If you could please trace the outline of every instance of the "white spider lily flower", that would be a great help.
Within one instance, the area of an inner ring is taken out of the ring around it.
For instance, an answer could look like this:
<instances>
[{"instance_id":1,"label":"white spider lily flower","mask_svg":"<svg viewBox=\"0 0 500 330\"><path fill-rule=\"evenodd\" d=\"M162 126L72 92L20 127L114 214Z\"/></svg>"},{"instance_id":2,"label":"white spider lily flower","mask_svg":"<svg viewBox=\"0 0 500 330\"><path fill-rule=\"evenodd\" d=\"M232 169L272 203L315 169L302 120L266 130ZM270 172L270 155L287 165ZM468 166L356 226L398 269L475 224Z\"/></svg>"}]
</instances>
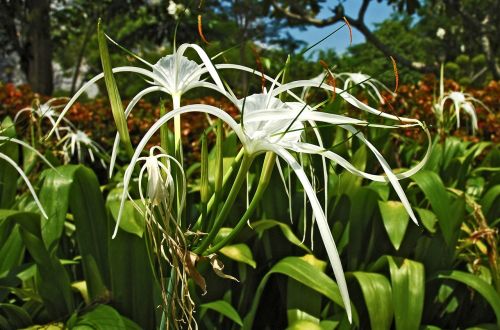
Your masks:
<instances>
[{"instance_id":1,"label":"white spider lily flower","mask_svg":"<svg viewBox=\"0 0 500 330\"><path fill-rule=\"evenodd\" d=\"M142 97L152 92L161 91L171 95L174 103L174 109L180 105L180 99L183 94L192 89L198 87L208 87L217 90L224 90L223 84L214 66L205 51L199 46L195 44L182 44L173 54L163 57L154 65L138 57L135 57L152 70L148 70L139 67L129 66L118 67L112 69L113 73L120 73L125 72L132 73L136 73L150 79L149 83L154 86L139 92ZM80 96L83 93L91 86L104 77L104 73L100 73L83 85L68 102L64 108L55 124L56 127L65 115ZM203 63L199 64L186 58L183 53L190 48L194 49ZM202 74L208 72L214 81L215 85L200 80ZM54 127L49 134L49 136L55 131ZM115 44L117 43L109 38Z\"/></svg>"},{"instance_id":2,"label":"white spider lily flower","mask_svg":"<svg viewBox=\"0 0 500 330\"><path fill-rule=\"evenodd\" d=\"M11 165L19 174L25 182L37 206L45 218L48 219L48 217L42 205L37 196L35 191L28 178L20 166L12 159L3 153L0 152L0 159L2 159ZM23 141L18 139L0 135L0 141L10 142L18 144L23 147L28 149L33 152L38 156L51 168L57 171L49 161L37 150L30 145Z\"/></svg>"},{"instance_id":3,"label":"white spider lily flower","mask_svg":"<svg viewBox=\"0 0 500 330\"><path fill-rule=\"evenodd\" d=\"M473 134L478 128L477 117L475 108L473 103L477 103L484 107L485 109L489 111L489 109L484 103L467 93L454 91L444 94L439 103L439 107L443 113L445 103L448 99L452 101L456 119L458 129L460 126L460 110L462 110L466 113L471 117L472 127Z\"/></svg>"},{"instance_id":4,"label":"white spider lily flower","mask_svg":"<svg viewBox=\"0 0 500 330\"><path fill-rule=\"evenodd\" d=\"M150 149L150 156L137 158L144 163L139 173L138 185L139 194L141 202L146 209L146 214L144 214L144 209L138 206L134 200L129 196L130 199L137 210L145 216L154 218L154 214L151 207L159 207L166 217L172 217L171 210L176 192L176 188L171 168L172 163L179 168L182 178L182 183L181 187L182 195L180 199L181 210L185 203L186 189L187 185L185 176L181 164L173 157L167 154L162 148L156 146ZM142 182L147 175L147 183L145 189ZM118 230L118 223L114 231ZM155 153L157 151L160 153Z\"/></svg>"},{"instance_id":5,"label":"white spider lily flower","mask_svg":"<svg viewBox=\"0 0 500 330\"><path fill-rule=\"evenodd\" d=\"M53 105L53 103L61 100L65 100L68 98L54 98L49 100L45 103L34 107L27 107L22 109L17 112L14 118L14 123L17 123L17 121L22 114L27 112L41 120L45 119L49 121L54 129L54 133L56 134L56 137L59 141L61 138L61 130L65 130L56 127L56 121L59 115L57 109L62 107L62 105ZM68 119L64 118L65 123L72 127L73 127L72 123Z\"/></svg>"},{"instance_id":6,"label":"white spider lily flower","mask_svg":"<svg viewBox=\"0 0 500 330\"><path fill-rule=\"evenodd\" d=\"M358 86L362 88L373 98L374 98L384 105L385 101L380 92L378 88L384 89L392 95L395 95L387 86L378 80L368 75L359 72L357 73L352 73L347 72L338 74L335 76L344 80L344 85L343 89L346 90L350 88L354 85Z\"/></svg>"},{"instance_id":7,"label":"white spider lily flower","mask_svg":"<svg viewBox=\"0 0 500 330\"><path fill-rule=\"evenodd\" d=\"M351 317L350 306L347 289L340 259L323 210L314 190L302 167L286 149L280 145L281 141L286 145L296 142L300 136L296 131L290 132L285 132L288 126L298 127L302 121L310 119L321 120L331 123L348 123L365 125L366 122L341 116L309 111L302 112L292 109L277 99L273 99L268 95L258 95L247 97L248 107L245 100L245 114L243 127L221 109L207 105L190 105L179 108L164 115L153 125L140 142L125 173L124 182L124 191L118 216L117 227L120 221L132 173L140 154L151 137L164 124L176 116L190 112L204 112L220 118L228 124L241 140L246 153L254 156L267 151L272 151L285 160L296 173L304 188L311 203L318 226L341 291L347 313ZM266 103L277 107L278 111L268 110ZM295 117L299 118L297 126L293 123ZM270 121L269 125L263 124L262 121ZM244 100L240 100L241 105Z\"/></svg>"},{"instance_id":8,"label":"white spider lily flower","mask_svg":"<svg viewBox=\"0 0 500 330\"><path fill-rule=\"evenodd\" d=\"M59 144L62 144L62 148L64 156L65 162L69 163L72 157L76 156L79 163L82 163L83 159L83 154L82 147L84 147L89 155L92 162L95 162L95 152L98 156L101 154L105 154L104 150L98 143L94 141L84 132L80 130L72 131L74 130L69 130L69 132L60 140ZM103 158L99 156L99 159L103 167L106 168L106 164Z\"/></svg>"}]
</instances>

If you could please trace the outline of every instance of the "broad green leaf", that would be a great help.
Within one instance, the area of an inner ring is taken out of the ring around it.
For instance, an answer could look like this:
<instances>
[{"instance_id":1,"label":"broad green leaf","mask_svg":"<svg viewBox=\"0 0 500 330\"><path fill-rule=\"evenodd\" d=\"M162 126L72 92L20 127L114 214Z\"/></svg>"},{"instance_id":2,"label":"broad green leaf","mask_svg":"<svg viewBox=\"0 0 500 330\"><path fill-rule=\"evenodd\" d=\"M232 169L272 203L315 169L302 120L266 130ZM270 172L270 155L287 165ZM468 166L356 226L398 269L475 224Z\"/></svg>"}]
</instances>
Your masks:
<instances>
[{"instance_id":1,"label":"broad green leaf","mask_svg":"<svg viewBox=\"0 0 500 330\"><path fill-rule=\"evenodd\" d=\"M115 308L122 314L132 319L144 329L152 329L156 327L155 314L159 299L157 300L160 290L155 279L151 266L150 257L147 252L145 237L141 238L133 234L120 230L115 239L110 240L110 244L109 267L111 275L111 291ZM163 271L169 273L169 268Z\"/></svg>"},{"instance_id":2,"label":"broad green leaf","mask_svg":"<svg viewBox=\"0 0 500 330\"><path fill-rule=\"evenodd\" d=\"M440 272L431 277L430 280L437 278L442 279L451 279L462 283L472 288L482 295L485 300L489 303L493 310L495 314L497 321L497 326L500 326L500 295L496 292L494 288L482 279L474 275L456 270L451 271L446 271Z\"/></svg>"},{"instance_id":3,"label":"broad green leaf","mask_svg":"<svg viewBox=\"0 0 500 330\"><path fill-rule=\"evenodd\" d=\"M426 229L430 232L434 234L436 231L437 216L431 211L426 209L420 208L414 208L417 212L422 223Z\"/></svg>"},{"instance_id":4,"label":"broad green leaf","mask_svg":"<svg viewBox=\"0 0 500 330\"><path fill-rule=\"evenodd\" d=\"M219 250L222 254L229 258L238 262L246 263L253 268L256 268L256 263L253 257L252 252L249 247L245 244L241 243L242 244L229 245L224 247Z\"/></svg>"},{"instance_id":5,"label":"broad green leaf","mask_svg":"<svg viewBox=\"0 0 500 330\"><path fill-rule=\"evenodd\" d=\"M391 285L385 276L376 273L358 272L353 272L352 274L358 282L361 288L370 319L371 329L390 329L393 316L393 306Z\"/></svg>"},{"instance_id":6,"label":"broad green leaf","mask_svg":"<svg viewBox=\"0 0 500 330\"><path fill-rule=\"evenodd\" d=\"M6 329L19 329L24 328L33 324L32 320L29 314L22 308L13 304L0 303L0 314L4 316L10 326L10 327Z\"/></svg>"},{"instance_id":7,"label":"broad green leaf","mask_svg":"<svg viewBox=\"0 0 500 330\"><path fill-rule=\"evenodd\" d=\"M210 309L215 311L228 318L240 326L243 326L243 321L242 321L240 316L233 306L227 302L223 300L219 300L203 304L199 306L202 310L205 309Z\"/></svg>"},{"instance_id":8,"label":"broad green leaf","mask_svg":"<svg viewBox=\"0 0 500 330\"><path fill-rule=\"evenodd\" d=\"M480 203L482 207L483 214L485 215L489 222L491 222L499 217L500 217L500 185L495 185L486 192L481 199Z\"/></svg>"},{"instance_id":9,"label":"broad green leaf","mask_svg":"<svg viewBox=\"0 0 500 330\"><path fill-rule=\"evenodd\" d=\"M15 200L17 188L17 180L19 176L18 172L9 164L4 160L0 158L0 207L5 209L11 207ZM0 142L0 153L2 153L16 162L18 162L19 156L19 149L17 144L4 140ZM6 136L12 138L16 137L16 133L15 128L11 119L7 117L0 123L0 131L2 136Z\"/></svg>"},{"instance_id":10,"label":"broad green leaf","mask_svg":"<svg viewBox=\"0 0 500 330\"><path fill-rule=\"evenodd\" d=\"M335 187L347 195L351 196L361 184L363 178L359 176L352 174L345 169L339 176L339 183L340 187ZM367 149L363 143L355 152L351 162L358 170L364 171L366 167L367 159Z\"/></svg>"},{"instance_id":11,"label":"broad green leaf","mask_svg":"<svg viewBox=\"0 0 500 330\"><path fill-rule=\"evenodd\" d=\"M400 264L392 257L388 256L387 259L389 266L392 290L395 321L396 329L401 330L419 329L421 321L424 304L425 282L425 274L423 264L405 258Z\"/></svg>"},{"instance_id":12,"label":"broad green leaf","mask_svg":"<svg viewBox=\"0 0 500 330\"><path fill-rule=\"evenodd\" d=\"M16 220L20 227L21 236L26 247L37 266L37 270L35 280L39 292L50 317L56 319L69 315L74 308L73 293L72 295L68 274L57 257L49 253L42 239L40 221L40 217L35 214L25 213L16 216Z\"/></svg>"},{"instance_id":13,"label":"broad green leaf","mask_svg":"<svg viewBox=\"0 0 500 330\"><path fill-rule=\"evenodd\" d=\"M376 211L378 197L377 193L370 189L365 187L361 187L356 190L350 195L351 205L351 209L349 219L349 242L347 246L348 257L347 264L349 270L353 270L358 269L366 259L366 255L370 253L368 244L366 244L370 239L372 223L373 216Z\"/></svg>"},{"instance_id":14,"label":"broad green leaf","mask_svg":"<svg viewBox=\"0 0 500 330\"><path fill-rule=\"evenodd\" d=\"M128 128L120 95L114 77L107 45L107 40L100 19L97 26L98 36L99 51L101 59L106 87L115 124L119 133L121 141L125 147L129 155L133 155L133 150L129 134Z\"/></svg>"},{"instance_id":15,"label":"broad green leaf","mask_svg":"<svg viewBox=\"0 0 500 330\"><path fill-rule=\"evenodd\" d=\"M409 221L409 216L404 206L401 202L395 201L379 201L378 203L384 226L392 244L396 250L398 250L404 237Z\"/></svg>"},{"instance_id":16,"label":"broad green leaf","mask_svg":"<svg viewBox=\"0 0 500 330\"><path fill-rule=\"evenodd\" d=\"M13 267L20 265L23 259L25 248L20 233L18 225L15 222L15 215L21 212L10 211L12 212L0 212L0 278L7 274Z\"/></svg>"},{"instance_id":17,"label":"broad green leaf","mask_svg":"<svg viewBox=\"0 0 500 330\"><path fill-rule=\"evenodd\" d=\"M324 330L321 326L319 322L315 322L310 320L298 320L288 325L289 326L285 329L288 330Z\"/></svg>"},{"instance_id":18,"label":"broad green leaf","mask_svg":"<svg viewBox=\"0 0 500 330\"><path fill-rule=\"evenodd\" d=\"M436 173L427 171L420 171L412 177L415 182L423 192L430 203L435 214L437 216L439 225L443 236L446 242L450 246L454 246L456 240L458 236L461 224L463 220L463 211L460 199L456 199L454 203L452 203L444 185L439 177Z\"/></svg>"},{"instance_id":19,"label":"broad green leaf","mask_svg":"<svg viewBox=\"0 0 500 330\"><path fill-rule=\"evenodd\" d=\"M303 249L308 253L312 253L310 249L301 242L293 232L290 227L286 224L282 222L274 220L258 220L260 221L252 222L251 226L258 234L260 237L264 231L272 228L277 226L282 232L286 239L291 243Z\"/></svg>"},{"instance_id":20,"label":"broad green leaf","mask_svg":"<svg viewBox=\"0 0 500 330\"><path fill-rule=\"evenodd\" d=\"M272 274L282 274L292 278L297 281L305 285L311 289L320 293L338 305L339 306L344 307L342 300L337 284L332 279L312 265L298 257L286 257L273 266L269 272L264 276L255 293L251 308L244 320L244 324L243 329L251 329L260 300L262 294L269 279ZM353 319L355 324L359 323L356 309L351 305L353 312Z\"/></svg>"},{"instance_id":21,"label":"broad green leaf","mask_svg":"<svg viewBox=\"0 0 500 330\"><path fill-rule=\"evenodd\" d=\"M48 170L44 172L45 178L41 191L40 198L49 216L48 220L42 222L42 233L45 244L51 252L56 251L66 220L66 215L70 210L73 214L76 227L76 236L82 258L92 255L105 282L109 284L108 259L108 251L106 242L110 240L109 227L109 222L97 178L91 170L81 165L67 165L59 167L55 170ZM87 275L86 265L84 263L84 271ZM93 287L93 283L89 283L89 288ZM91 288L90 293L95 292Z\"/></svg>"},{"instance_id":22,"label":"broad green leaf","mask_svg":"<svg viewBox=\"0 0 500 330\"><path fill-rule=\"evenodd\" d=\"M122 220L120 222L120 229L121 229L129 233L137 235L138 237L142 237L144 233L145 226L145 222L144 218L134 206L132 201L126 201L124 205L123 212ZM120 205L120 200L110 200L111 192L106 202L106 204L110 211L114 221L116 222ZM114 189L113 192L119 190L121 195L122 189ZM137 205L141 205L141 201L135 201Z\"/></svg>"},{"instance_id":23,"label":"broad green leaf","mask_svg":"<svg viewBox=\"0 0 500 330\"><path fill-rule=\"evenodd\" d=\"M113 308L109 306L105 305L99 305L89 312L79 317L73 329L78 330L98 329L101 330L124 330L141 329L138 325L129 320L122 316Z\"/></svg>"}]
</instances>

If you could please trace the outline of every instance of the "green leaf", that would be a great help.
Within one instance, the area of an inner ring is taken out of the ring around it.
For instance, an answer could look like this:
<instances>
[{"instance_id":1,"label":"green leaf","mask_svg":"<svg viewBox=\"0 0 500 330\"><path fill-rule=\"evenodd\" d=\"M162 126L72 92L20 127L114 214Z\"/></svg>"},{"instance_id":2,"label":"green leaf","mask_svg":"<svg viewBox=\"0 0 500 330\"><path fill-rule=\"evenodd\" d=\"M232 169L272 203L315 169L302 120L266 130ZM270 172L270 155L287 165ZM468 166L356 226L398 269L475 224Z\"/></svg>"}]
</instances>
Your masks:
<instances>
[{"instance_id":1,"label":"green leaf","mask_svg":"<svg viewBox=\"0 0 500 330\"><path fill-rule=\"evenodd\" d=\"M274 220L259 220L251 224L251 227L257 232L259 236L262 236L263 232L274 227L278 226L287 240L291 243L303 249L308 253L312 253L311 250L298 239L289 226L282 222Z\"/></svg>"},{"instance_id":2,"label":"green leaf","mask_svg":"<svg viewBox=\"0 0 500 330\"><path fill-rule=\"evenodd\" d=\"M439 272L430 278L430 280L437 279L451 279L462 283L472 288L482 295L485 300L489 303L493 310L495 314L497 321L497 326L500 326L500 295L496 292L494 288L482 279L474 275L456 270L451 271L447 271Z\"/></svg>"},{"instance_id":3,"label":"green leaf","mask_svg":"<svg viewBox=\"0 0 500 330\"><path fill-rule=\"evenodd\" d=\"M424 304L425 284L425 276L424 267L421 263L407 259L398 264L393 257L388 256L387 259L389 266L392 288L395 323L397 330L406 330L419 329L421 321Z\"/></svg>"},{"instance_id":4,"label":"green leaf","mask_svg":"<svg viewBox=\"0 0 500 330\"><path fill-rule=\"evenodd\" d=\"M7 274L13 267L20 265L23 259L25 248L20 234L19 227L13 220L12 217L7 216L3 216L0 213L0 278ZM15 215L17 212L11 214Z\"/></svg>"},{"instance_id":5,"label":"green leaf","mask_svg":"<svg viewBox=\"0 0 500 330\"><path fill-rule=\"evenodd\" d=\"M13 304L0 303L0 315L4 314L3 315L6 319L10 326L10 329L19 329L24 328L33 324L32 320L29 314L22 308Z\"/></svg>"},{"instance_id":6,"label":"green leaf","mask_svg":"<svg viewBox=\"0 0 500 330\"><path fill-rule=\"evenodd\" d=\"M75 233L80 254L83 259L83 269L91 300L99 299L106 295L103 283L109 287L110 281L108 247L111 236L109 229L110 224L97 178L92 170L81 165L67 165L59 167L55 170L48 170L44 172L45 180L42 187L41 198L49 216L49 221L44 221L42 225L42 234L46 245L51 253L55 253L66 219L66 215L71 209L76 228ZM95 267L87 268L93 263Z\"/></svg>"},{"instance_id":7,"label":"green leaf","mask_svg":"<svg viewBox=\"0 0 500 330\"><path fill-rule=\"evenodd\" d=\"M134 206L132 201L127 200L124 205L122 218L120 222L120 229L132 234L136 235L139 237L143 237L144 232L145 228L145 219ZM117 219L120 205L120 200L123 189L121 188L116 188L109 193L106 201L106 205L110 211L113 219L116 223ZM142 203L139 201L135 201L138 206L142 206Z\"/></svg>"},{"instance_id":8,"label":"green leaf","mask_svg":"<svg viewBox=\"0 0 500 330\"><path fill-rule=\"evenodd\" d=\"M79 330L97 329L100 330L126 330L141 329L138 325L129 320L122 316L113 308L109 306L105 305L99 305L91 311L79 317L72 329Z\"/></svg>"},{"instance_id":9,"label":"green leaf","mask_svg":"<svg viewBox=\"0 0 500 330\"><path fill-rule=\"evenodd\" d=\"M4 160L0 158L0 208L10 208L15 200L17 189L17 180L19 176L18 172L9 164ZM0 142L0 152L7 156L16 162L19 160L19 149L17 144L4 140ZM7 117L0 123L0 131L2 136L6 136L12 138L16 137L16 133L15 128L11 119Z\"/></svg>"},{"instance_id":10,"label":"green leaf","mask_svg":"<svg viewBox=\"0 0 500 330\"><path fill-rule=\"evenodd\" d=\"M500 185L495 185L486 192L481 199L480 203L482 207L482 211L490 223L494 220L500 217Z\"/></svg>"},{"instance_id":11,"label":"green leaf","mask_svg":"<svg viewBox=\"0 0 500 330\"><path fill-rule=\"evenodd\" d=\"M97 27L99 49L106 87L110 101L113 117L122 142L126 148L128 154L132 156L133 152L132 145L130 139L128 128L120 95L114 77L111 65L109 53L107 45L107 40L102 25L101 20L99 20Z\"/></svg>"},{"instance_id":12,"label":"green leaf","mask_svg":"<svg viewBox=\"0 0 500 330\"><path fill-rule=\"evenodd\" d=\"M130 318L140 325L144 329L151 329L155 328L155 313L158 304L160 291L156 281L151 267L150 256L147 251L145 237L141 238L135 235L120 230L115 239L110 240L110 256L111 290L113 298L114 306L120 313ZM171 272L168 269L163 272Z\"/></svg>"},{"instance_id":13,"label":"green leaf","mask_svg":"<svg viewBox=\"0 0 500 330\"><path fill-rule=\"evenodd\" d=\"M260 300L262 294L269 279L272 274L282 274L292 278L297 281L305 285L311 289L320 293L328 298L339 306L344 307L342 300L337 284L328 276L309 263L297 257L286 257L273 266L269 272L264 276L255 293L251 308L244 320L244 324L243 329L251 329ZM353 314L353 319L356 325L358 322L358 317L354 306L352 306Z\"/></svg>"},{"instance_id":14,"label":"green leaf","mask_svg":"<svg viewBox=\"0 0 500 330\"><path fill-rule=\"evenodd\" d=\"M236 310L227 302L223 300L219 300L211 302L200 305L200 308L205 309L210 309L215 311L228 318L240 326L243 326L243 321L242 321L240 316Z\"/></svg>"},{"instance_id":15,"label":"green leaf","mask_svg":"<svg viewBox=\"0 0 500 330\"><path fill-rule=\"evenodd\" d=\"M454 246L460 230L460 226L463 220L463 206L459 205L462 201L459 199L452 203L444 185L443 184L440 178L436 173L427 171L421 171L412 176L412 178L422 191L430 203L433 211L437 217L442 234L446 242L450 246Z\"/></svg>"},{"instance_id":16,"label":"green leaf","mask_svg":"<svg viewBox=\"0 0 500 330\"><path fill-rule=\"evenodd\" d=\"M404 206L401 202L395 201L379 201L378 203L383 222L388 235L392 244L396 250L398 250L404 237L409 221L409 216Z\"/></svg>"},{"instance_id":17,"label":"green leaf","mask_svg":"<svg viewBox=\"0 0 500 330\"><path fill-rule=\"evenodd\" d=\"M366 229L372 227L372 219L377 207L378 194L369 188L362 187L353 191L353 192L349 197L351 201L351 208L349 218L349 242L347 246L347 249L349 257L347 263L348 269L352 270L359 269L360 265L366 260L366 256L372 252L368 250L370 247L367 243L370 239L371 231Z\"/></svg>"},{"instance_id":18,"label":"green leaf","mask_svg":"<svg viewBox=\"0 0 500 330\"><path fill-rule=\"evenodd\" d=\"M430 232L434 234L436 231L437 216L431 211L426 209L418 208L414 208L417 212L422 223L426 229Z\"/></svg>"},{"instance_id":19,"label":"green leaf","mask_svg":"<svg viewBox=\"0 0 500 330\"><path fill-rule=\"evenodd\" d=\"M255 269L256 267L256 263L253 258L252 252L249 247L245 244L241 243L242 244L229 245L224 247L219 250L222 254L229 258L238 262L246 263L250 266Z\"/></svg>"},{"instance_id":20,"label":"green leaf","mask_svg":"<svg viewBox=\"0 0 500 330\"><path fill-rule=\"evenodd\" d=\"M40 220L39 215L28 213L20 213L16 215L16 220L20 227L21 236L26 247L37 266L37 270L35 278L39 294L40 294L50 317L54 319L65 317L74 309L74 303L68 274L57 257L48 251L42 239Z\"/></svg>"},{"instance_id":21,"label":"green leaf","mask_svg":"<svg viewBox=\"0 0 500 330\"><path fill-rule=\"evenodd\" d=\"M353 272L352 274L356 279L360 286L368 312L370 320L371 329L390 329L393 316L393 306L391 285L385 276L376 273L358 272Z\"/></svg>"}]
</instances>

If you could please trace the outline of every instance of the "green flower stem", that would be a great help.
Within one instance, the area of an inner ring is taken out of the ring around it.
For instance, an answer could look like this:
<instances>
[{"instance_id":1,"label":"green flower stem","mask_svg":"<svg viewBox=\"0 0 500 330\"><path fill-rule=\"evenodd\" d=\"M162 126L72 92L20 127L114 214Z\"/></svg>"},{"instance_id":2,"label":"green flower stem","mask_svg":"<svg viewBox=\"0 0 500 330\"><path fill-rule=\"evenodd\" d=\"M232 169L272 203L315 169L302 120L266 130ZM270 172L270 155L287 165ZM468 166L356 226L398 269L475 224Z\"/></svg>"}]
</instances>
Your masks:
<instances>
[{"instance_id":1,"label":"green flower stem","mask_svg":"<svg viewBox=\"0 0 500 330\"><path fill-rule=\"evenodd\" d=\"M181 124L181 120L180 115L176 115L174 118L174 140L175 156L178 161L182 164L182 147ZM181 95L173 95L172 98L173 106L173 110L180 108L181 99Z\"/></svg>"},{"instance_id":2,"label":"green flower stem","mask_svg":"<svg viewBox=\"0 0 500 330\"><path fill-rule=\"evenodd\" d=\"M218 119L216 123L216 135L215 158L215 170L214 195L214 204L218 206L221 197L223 186L224 173L223 164L223 128L221 119ZM217 212L212 212L212 213L208 222L208 227L206 228L211 228L213 226Z\"/></svg>"},{"instance_id":3,"label":"green flower stem","mask_svg":"<svg viewBox=\"0 0 500 330\"><path fill-rule=\"evenodd\" d=\"M181 165L183 165L183 155L181 129L181 119L179 114L174 117L174 157L178 160ZM176 206L177 216L179 221L179 225L182 227L182 212L180 202L181 204L181 195L180 193L182 189L179 182L182 182L182 173L176 168L174 172L175 181L176 189ZM174 94L172 97L173 106L173 110L180 108L181 100L181 95Z\"/></svg>"},{"instance_id":4,"label":"green flower stem","mask_svg":"<svg viewBox=\"0 0 500 330\"><path fill-rule=\"evenodd\" d=\"M271 152L267 152L265 158L262 171L257 188L252 200L244 214L238 223L228 235L223 239L203 253L203 255L208 255L216 252L223 247L230 243L235 236L243 229L249 219L252 215L256 207L262 198L267 188L270 181L271 176L276 160L276 155Z\"/></svg>"},{"instance_id":5,"label":"green flower stem","mask_svg":"<svg viewBox=\"0 0 500 330\"><path fill-rule=\"evenodd\" d=\"M240 151L234 159L233 162L228 170L224 175L222 182L222 187L226 186L227 183L231 177L233 172L244 154L244 149L241 149ZM214 192L211 197L208 203L207 208L207 213L209 213L212 209L214 205L217 207L219 202L219 197L216 198L215 192ZM193 231L195 231L201 228L202 223L202 219L201 214L193 226Z\"/></svg>"},{"instance_id":6,"label":"green flower stem","mask_svg":"<svg viewBox=\"0 0 500 330\"><path fill-rule=\"evenodd\" d=\"M210 230L207 236L203 240L199 246L193 251L198 254L199 254L205 251L207 247L211 244L227 217L237 197L241 187L244 182L245 182L247 174L253 161L253 156L245 153L242 160L240 167L232 187L226 200L222 208L215 221L214 226Z\"/></svg>"}]
</instances>

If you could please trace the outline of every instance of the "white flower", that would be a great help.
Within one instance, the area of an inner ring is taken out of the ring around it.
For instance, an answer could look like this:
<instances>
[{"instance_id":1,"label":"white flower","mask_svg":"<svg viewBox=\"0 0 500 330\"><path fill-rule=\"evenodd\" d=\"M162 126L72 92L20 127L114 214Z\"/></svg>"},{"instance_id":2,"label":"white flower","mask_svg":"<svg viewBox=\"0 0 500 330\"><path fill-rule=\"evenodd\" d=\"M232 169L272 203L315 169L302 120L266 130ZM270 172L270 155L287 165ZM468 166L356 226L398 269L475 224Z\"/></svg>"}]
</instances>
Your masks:
<instances>
[{"instance_id":1,"label":"white flower","mask_svg":"<svg viewBox=\"0 0 500 330\"><path fill-rule=\"evenodd\" d=\"M72 131L74 130L69 130L67 134L60 140L59 144L62 144L63 154L64 154L65 162L68 163L72 157L76 156L79 163L82 163L83 159L83 154L82 147L85 147L89 155L92 162L94 162L95 158L94 153L98 154L102 166L106 168L106 164L102 156L106 153L101 146L94 141L84 132L80 130Z\"/></svg>"},{"instance_id":2,"label":"white flower","mask_svg":"<svg viewBox=\"0 0 500 330\"><path fill-rule=\"evenodd\" d=\"M423 161L414 168L406 172L395 175L383 157L376 149L353 125L367 126L368 122L333 114L316 111L303 102L282 102L276 96L293 88L318 87L315 81L299 81L278 87L273 91L267 94L255 94L235 102L242 112L242 124L238 123L224 111L215 107L206 105L190 105L177 108L161 117L150 129L139 143L124 176L124 191L121 202L117 225L121 218L128 187L134 167L143 149L150 139L163 125L176 116L190 112L203 112L218 117L227 123L241 140L245 153L250 157L254 157L258 154L270 151L275 153L289 165L295 173L303 186L312 207L320 233L331 263L343 298L347 313L350 317L350 307L347 289L339 256L322 206L303 168L288 150L300 153L318 154L331 160L355 174L376 181L388 181L392 184L411 217L416 223L416 218L400 185L398 180L409 176L417 171L424 165L429 153L429 147ZM300 141L301 135L305 122L322 122L339 126L347 130L366 144L378 160L385 172L386 176L375 175L366 173L359 170L346 160L333 152L316 145ZM392 119L397 117L387 114L382 114L378 111L369 107L348 94L339 89L338 93L351 104L355 104L362 109ZM398 119L410 124L399 125L405 127L417 125L424 127L418 120Z\"/></svg>"},{"instance_id":3,"label":"white flower","mask_svg":"<svg viewBox=\"0 0 500 330\"><path fill-rule=\"evenodd\" d=\"M446 30L440 27L441 28L438 28L436 32L436 36L440 39L444 39L444 38L446 34Z\"/></svg>"},{"instance_id":4,"label":"white flower","mask_svg":"<svg viewBox=\"0 0 500 330\"><path fill-rule=\"evenodd\" d=\"M484 107L485 109L489 111L489 109L484 103L467 93L452 91L453 92L445 93L444 95L439 103L439 108L444 109L445 102L448 100L451 100L453 105L455 118L456 116L457 128L461 127L460 126L460 110L462 110L466 113L471 117L471 123L473 134L478 128L478 124L476 112L475 108L473 103L477 103Z\"/></svg>"},{"instance_id":5,"label":"white flower","mask_svg":"<svg viewBox=\"0 0 500 330\"><path fill-rule=\"evenodd\" d=\"M340 79L344 78L344 85L343 89L348 90L355 85L360 87L364 89L370 96L378 101L384 105L385 101L378 89L380 88L384 89L392 95L395 95L387 86L378 80L368 75L359 72L357 73L351 73L347 72L345 73L340 73L337 75Z\"/></svg>"},{"instance_id":6,"label":"white flower","mask_svg":"<svg viewBox=\"0 0 500 330\"><path fill-rule=\"evenodd\" d=\"M174 1L170 0L167 8L168 14L172 16L176 19L178 19L181 14L184 13L188 16L189 16L190 12L183 4L176 4Z\"/></svg>"},{"instance_id":7,"label":"white flower","mask_svg":"<svg viewBox=\"0 0 500 330\"><path fill-rule=\"evenodd\" d=\"M54 98L49 100L45 103L34 107L27 107L22 109L17 112L14 118L14 123L17 123L18 119L23 113L28 112L33 116L39 119L40 121L45 119L49 121L52 126L57 139L60 140L61 138L61 132L68 128L57 127L56 123L59 113L55 110L63 106L59 105L54 106L53 103L61 100L65 100L68 98ZM71 127L73 127L72 123L68 119L64 118L65 123Z\"/></svg>"}]
</instances>

